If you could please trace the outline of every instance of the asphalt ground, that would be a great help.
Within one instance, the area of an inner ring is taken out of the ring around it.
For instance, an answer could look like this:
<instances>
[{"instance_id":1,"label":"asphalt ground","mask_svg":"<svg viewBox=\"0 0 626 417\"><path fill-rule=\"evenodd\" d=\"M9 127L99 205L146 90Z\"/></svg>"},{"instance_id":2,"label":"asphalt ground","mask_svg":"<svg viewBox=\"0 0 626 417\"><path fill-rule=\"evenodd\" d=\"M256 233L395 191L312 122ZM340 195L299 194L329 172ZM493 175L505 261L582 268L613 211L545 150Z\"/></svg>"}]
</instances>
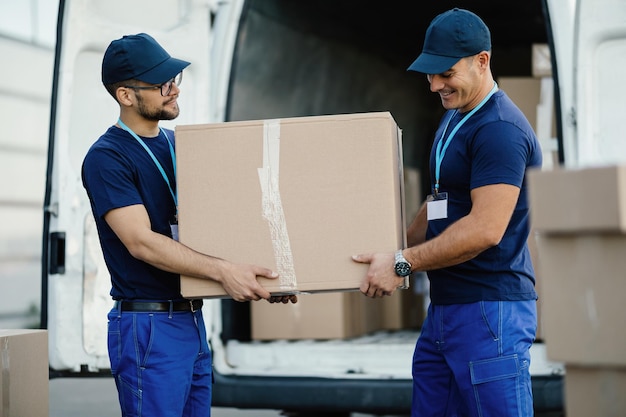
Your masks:
<instances>
[{"instance_id":1,"label":"asphalt ground","mask_svg":"<svg viewBox=\"0 0 626 417\"><path fill-rule=\"evenodd\" d=\"M49 398L50 410L49 417L120 417L116 388L112 378L99 377L95 378L54 378L49 381ZM280 410L262 410L213 407L212 412L212 417L274 417L283 416ZM366 414L352 413L351 417L370 417Z\"/></svg>"},{"instance_id":2,"label":"asphalt ground","mask_svg":"<svg viewBox=\"0 0 626 417\"><path fill-rule=\"evenodd\" d=\"M117 400L117 394L113 378L55 378L50 380L49 389L50 417L120 417L120 413ZM212 412L212 417L285 417L280 410L262 410L213 407ZM562 412L535 414L535 417L564 417ZM368 414L352 413L350 417L404 417L402 416L376 416Z\"/></svg>"}]
</instances>

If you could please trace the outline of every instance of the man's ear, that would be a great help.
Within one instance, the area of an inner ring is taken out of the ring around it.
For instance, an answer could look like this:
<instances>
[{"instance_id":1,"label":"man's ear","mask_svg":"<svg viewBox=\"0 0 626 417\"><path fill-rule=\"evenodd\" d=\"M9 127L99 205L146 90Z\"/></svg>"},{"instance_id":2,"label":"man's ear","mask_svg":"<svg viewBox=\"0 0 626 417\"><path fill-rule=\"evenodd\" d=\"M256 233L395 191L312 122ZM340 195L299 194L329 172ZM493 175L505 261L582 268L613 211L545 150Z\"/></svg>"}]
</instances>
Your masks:
<instances>
[{"instance_id":1,"label":"man's ear","mask_svg":"<svg viewBox=\"0 0 626 417\"><path fill-rule=\"evenodd\" d=\"M119 105L128 106L126 107L131 106L134 104L134 98L131 94L132 89L124 87L118 87L116 91L116 93L117 101L121 104Z\"/></svg>"},{"instance_id":2,"label":"man's ear","mask_svg":"<svg viewBox=\"0 0 626 417\"><path fill-rule=\"evenodd\" d=\"M490 64L490 53L486 51L483 51L478 54L478 61L481 69L484 70L488 69Z\"/></svg>"}]
</instances>

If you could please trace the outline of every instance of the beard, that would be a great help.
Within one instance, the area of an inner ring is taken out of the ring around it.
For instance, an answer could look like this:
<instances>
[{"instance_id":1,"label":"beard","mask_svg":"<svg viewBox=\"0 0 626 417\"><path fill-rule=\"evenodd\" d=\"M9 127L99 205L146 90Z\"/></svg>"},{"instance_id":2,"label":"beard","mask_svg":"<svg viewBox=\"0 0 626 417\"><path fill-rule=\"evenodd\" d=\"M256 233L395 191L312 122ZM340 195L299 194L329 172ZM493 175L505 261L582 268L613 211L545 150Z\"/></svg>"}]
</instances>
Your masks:
<instances>
[{"instance_id":1,"label":"beard","mask_svg":"<svg viewBox=\"0 0 626 417\"><path fill-rule=\"evenodd\" d=\"M178 105L172 110L168 110L164 108L151 108L146 105L142 97L138 93L137 97L138 105L138 113L144 118L151 121L172 120L179 116L180 111Z\"/></svg>"}]
</instances>

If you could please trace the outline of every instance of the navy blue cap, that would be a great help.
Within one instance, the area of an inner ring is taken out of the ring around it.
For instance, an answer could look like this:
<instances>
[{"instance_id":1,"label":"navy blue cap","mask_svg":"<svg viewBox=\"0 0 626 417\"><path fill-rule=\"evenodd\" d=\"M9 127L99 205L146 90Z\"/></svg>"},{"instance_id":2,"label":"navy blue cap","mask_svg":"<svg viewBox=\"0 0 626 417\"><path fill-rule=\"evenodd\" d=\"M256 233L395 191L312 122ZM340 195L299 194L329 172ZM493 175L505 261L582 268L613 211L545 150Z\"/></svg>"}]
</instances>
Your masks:
<instances>
[{"instance_id":1,"label":"navy blue cap","mask_svg":"<svg viewBox=\"0 0 626 417\"><path fill-rule=\"evenodd\" d=\"M491 38L489 29L477 15L467 10L455 8L439 15L433 19L426 32L423 50L416 60L409 66L408 70L429 74L440 74L450 69L462 58L472 56L484 51L491 51Z\"/></svg>"},{"instance_id":2,"label":"navy blue cap","mask_svg":"<svg viewBox=\"0 0 626 417\"><path fill-rule=\"evenodd\" d=\"M105 52L102 63L102 83L107 85L126 80L134 79L151 84L158 84L166 82L174 77L190 64L189 62L173 58L161 47L153 37L144 33L133 35L126 35L119 39L112 41Z\"/></svg>"}]
</instances>

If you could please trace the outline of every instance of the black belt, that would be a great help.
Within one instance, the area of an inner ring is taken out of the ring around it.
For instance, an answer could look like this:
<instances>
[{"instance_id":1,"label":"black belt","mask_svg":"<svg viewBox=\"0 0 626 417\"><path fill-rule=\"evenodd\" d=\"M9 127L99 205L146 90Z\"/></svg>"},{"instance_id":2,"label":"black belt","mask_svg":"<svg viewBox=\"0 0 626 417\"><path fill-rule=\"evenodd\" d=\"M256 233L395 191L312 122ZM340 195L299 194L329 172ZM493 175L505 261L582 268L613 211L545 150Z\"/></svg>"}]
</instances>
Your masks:
<instances>
[{"instance_id":1,"label":"black belt","mask_svg":"<svg viewBox=\"0 0 626 417\"><path fill-rule=\"evenodd\" d=\"M202 308L203 304L203 299L194 299L192 300L164 302L145 302L121 301L120 304L121 311L150 312L186 311L194 312Z\"/></svg>"}]
</instances>

